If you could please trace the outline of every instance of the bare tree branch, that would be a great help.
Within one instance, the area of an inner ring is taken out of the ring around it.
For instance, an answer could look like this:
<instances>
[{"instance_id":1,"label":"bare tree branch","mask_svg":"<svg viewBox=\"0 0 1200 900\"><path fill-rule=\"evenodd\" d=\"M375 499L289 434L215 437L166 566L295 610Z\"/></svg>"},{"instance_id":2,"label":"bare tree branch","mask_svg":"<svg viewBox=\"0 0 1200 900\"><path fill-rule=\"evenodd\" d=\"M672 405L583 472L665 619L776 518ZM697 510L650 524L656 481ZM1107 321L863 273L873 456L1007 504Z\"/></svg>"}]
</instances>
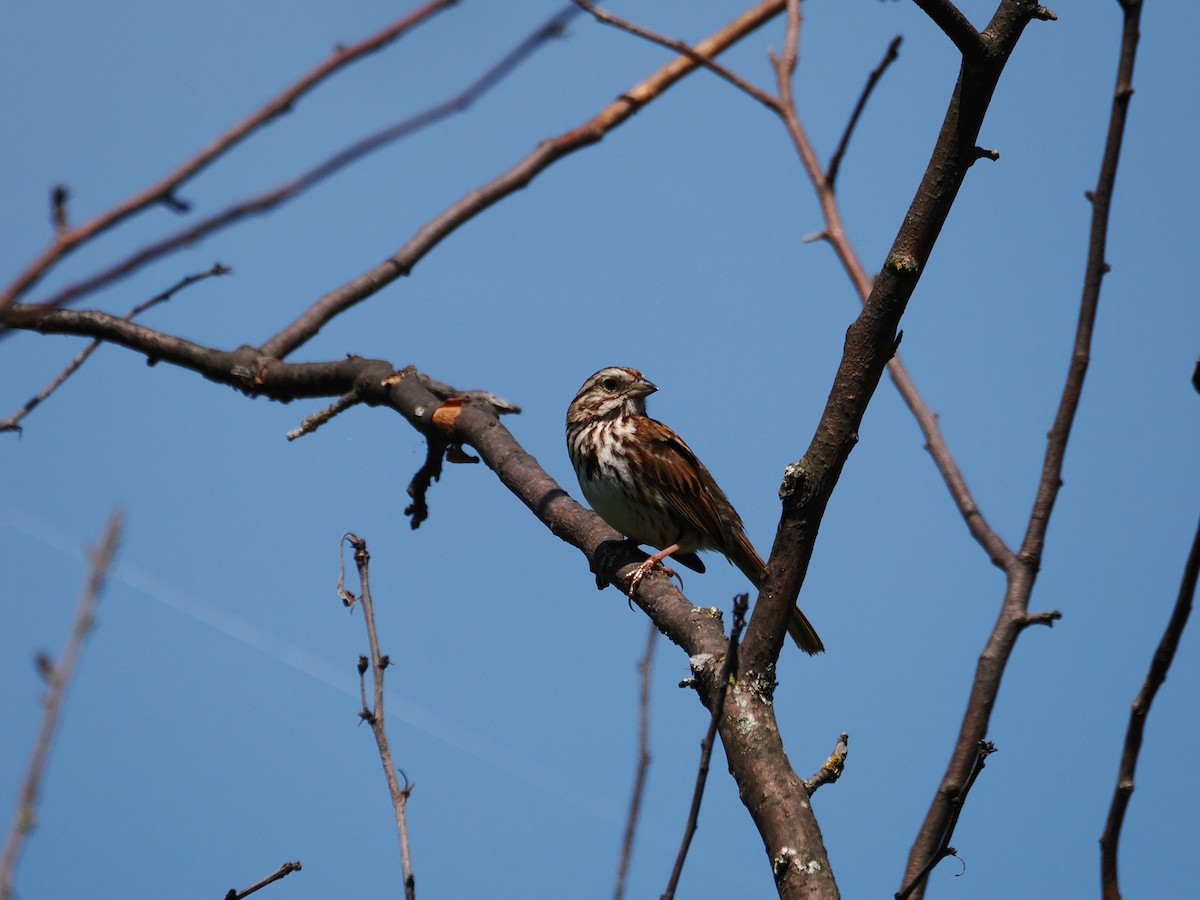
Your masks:
<instances>
[{"instance_id":1,"label":"bare tree branch","mask_svg":"<svg viewBox=\"0 0 1200 900\"><path fill-rule=\"evenodd\" d=\"M580 12L573 4L567 4L463 90L416 114L371 134L349 145L298 176L275 187L232 205L166 237L152 243L99 272L71 284L42 301L46 305L61 306L130 274L151 261L192 244L206 236L251 215L263 214L286 202L369 154L452 115L466 111L482 96L549 40L563 34L567 22Z\"/></svg>"},{"instance_id":2,"label":"bare tree branch","mask_svg":"<svg viewBox=\"0 0 1200 900\"><path fill-rule=\"evenodd\" d=\"M300 317L262 345L261 351L265 355L282 359L313 337L332 318L410 272L419 261L453 231L500 200L530 184L535 177L558 160L598 141L699 66L693 58L681 55L626 92L586 122L558 136L541 141L532 152L499 177L470 192L425 225L401 248L382 262L317 300ZM695 46L694 51L704 56L715 56L783 11L784 0L764 0Z\"/></svg>"},{"instance_id":3,"label":"bare tree branch","mask_svg":"<svg viewBox=\"0 0 1200 900\"><path fill-rule=\"evenodd\" d=\"M950 845L957 822L971 788L986 765L987 757L998 749L989 741L980 741L976 749L973 766L967 779L961 790L949 799L951 811L935 851L929 858L923 868L916 873L908 884L894 895L897 900L905 900L916 891L923 891L929 873L945 858L958 855L955 848Z\"/></svg>"},{"instance_id":4,"label":"bare tree branch","mask_svg":"<svg viewBox=\"0 0 1200 900\"><path fill-rule=\"evenodd\" d=\"M256 883L242 890L232 889L226 894L224 900L241 900L246 897L296 871L300 871L302 867L299 861L286 862L275 872Z\"/></svg>"},{"instance_id":5,"label":"bare tree branch","mask_svg":"<svg viewBox=\"0 0 1200 900\"><path fill-rule=\"evenodd\" d=\"M972 60L981 56L986 52L983 38L970 22L950 0L914 0L917 6L923 10L953 42L963 56L965 60Z\"/></svg>"},{"instance_id":6,"label":"bare tree branch","mask_svg":"<svg viewBox=\"0 0 1200 900\"><path fill-rule=\"evenodd\" d=\"M95 338L68 364L68 366L17 411L0 421L0 431L22 431L19 423L79 369L101 344L101 339ZM152 307L168 300L181 289L209 277L229 274L232 270L217 262L212 268L201 273L185 277L162 293L134 307L123 318L128 322Z\"/></svg>"},{"instance_id":7,"label":"bare tree branch","mask_svg":"<svg viewBox=\"0 0 1200 900\"><path fill-rule=\"evenodd\" d=\"M823 785L835 783L842 775L848 753L848 733L842 732L839 737L833 751L815 774L805 781L805 787L810 795Z\"/></svg>"},{"instance_id":8,"label":"bare tree branch","mask_svg":"<svg viewBox=\"0 0 1200 900\"><path fill-rule=\"evenodd\" d=\"M12 900L15 871L26 839L37 823L37 804L44 772L47 763L68 687L76 669L86 640L94 624L96 606L118 547L123 529L123 517L115 510L107 522L99 546L90 552L91 561L87 578L79 600L72 628L58 662L44 665L49 687L43 700L44 714L17 801L13 817L0 860L0 900Z\"/></svg>"},{"instance_id":9,"label":"bare tree branch","mask_svg":"<svg viewBox=\"0 0 1200 900\"><path fill-rule=\"evenodd\" d=\"M593 15L600 22L611 25L621 30L682 54L693 62L711 71L770 108L776 101L768 94L711 58L710 55L688 45L685 41L669 38L610 13L595 6L586 0L574 0L575 5Z\"/></svg>"},{"instance_id":10,"label":"bare tree branch","mask_svg":"<svg viewBox=\"0 0 1200 900\"><path fill-rule=\"evenodd\" d=\"M666 890L662 894L663 900L670 900L674 897L691 842L698 825L698 817L709 769L709 765L717 731L723 714L726 695L730 679L737 670L737 657L738 643L746 621L746 616L749 606L749 594L739 594L733 600L733 619L730 632L728 646L720 666L716 690L712 699L710 724L701 745L701 756L684 834Z\"/></svg>"},{"instance_id":11,"label":"bare tree branch","mask_svg":"<svg viewBox=\"0 0 1200 900\"><path fill-rule=\"evenodd\" d=\"M1118 852L1121 833L1127 808L1134 790L1134 779L1146 721L1156 694L1165 681L1190 614L1200 572L1200 526L1198 526L1184 570L1181 584L1173 610L1153 657L1146 679L1132 705L1121 757L1117 781L1101 840L1101 883L1103 900L1121 900L1118 876Z\"/></svg>"},{"instance_id":12,"label":"bare tree branch","mask_svg":"<svg viewBox=\"0 0 1200 900\"><path fill-rule=\"evenodd\" d=\"M631 860L644 790L651 759L649 748L649 717L652 669L654 653L657 644L658 630L653 621L649 622L646 649L638 668L640 681L639 702L638 752L636 774L623 839L613 900L623 900L629 864Z\"/></svg>"},{"instance_id":13,"label":"bare tree branch","mask_svg":"<svg viewBox=\"0 0 1200 900\"><path fill-rule=\"evenodd\" d=\"M406 814L406 805L413 789L406 776L403 788L399 783L385 727L384 671L390 664L390 658L380 652L369 580L369 556L365 539L349 533L342 538L354 548L354 555L360 582L360 597L369 640L370 658L360 657L358 668L362 693L362 709L359 716L370 725L376 742L394 810L399 841L406 900L415 900L415 881L412 869ZM373 696L368 705L365 684L365 674L369 667L372 674ZM339 594L345 596L343 580L339 577Z\"/></svg>"},{"instance_id":14,"label":"bare tree branch","mask_svg":"<svg viewBox=\"0 0 1200 900\"><path fill-rule=\"evenodd\" d=\"M1029 616L1028 606L1041 561L1047 525L1061 484L1063 460L1087 370L1101 284L1107 265L1105 259L1108 219L1130 97L1141 3L1126 7L1114 98L1097 187L1092 195L1093 213L1078 323L1067 376L1056 417L1049 434L1043 469L1026 533L1019 555L1005 563L1007 584L1001 614L980 657L967 706L952 757L910 852L904 882L915 884L913 896L922 897L924 881L915 878L939 852L939 844L949 822L958 815L953 805L973 765L974 748L984 740L1003 674L1018 635L1031 624L1054 621L1055 613Z\"/></svg>"},{"instance_id":15,"label":"bare tree branch","mask_svg":"<svg viewBox=\"0 0 1200 900\"><path fill-rule=\"evenodd\" d=\"M180 187L216 159L273 119L289 111L302 96L326 78L350 63L382 48L436 13L453 4L458 0L433 0L389 26L349 47L340 47L327 59L166 176L90 221L72 229L58 229L52 242L0 295L0 311L20 298L54 265L79 246L131 216L153 205L161 203L176 209L185 207L175 194Z\"/></svg>"},{"instance_id":16,"label":"bare tree branch","mask_svg":"<svg viewBox=\"0 0 1200 900\"><path fill-rule=\"evenodd\" d=\"M825 185L830 191L834 190L841 163L853 132L871 94L886 70L898 57L898 52L903 36L897 35L890 43L881 62L869 75L867 80L830 162L824 178Z\"/></svg>"}]
</instances>

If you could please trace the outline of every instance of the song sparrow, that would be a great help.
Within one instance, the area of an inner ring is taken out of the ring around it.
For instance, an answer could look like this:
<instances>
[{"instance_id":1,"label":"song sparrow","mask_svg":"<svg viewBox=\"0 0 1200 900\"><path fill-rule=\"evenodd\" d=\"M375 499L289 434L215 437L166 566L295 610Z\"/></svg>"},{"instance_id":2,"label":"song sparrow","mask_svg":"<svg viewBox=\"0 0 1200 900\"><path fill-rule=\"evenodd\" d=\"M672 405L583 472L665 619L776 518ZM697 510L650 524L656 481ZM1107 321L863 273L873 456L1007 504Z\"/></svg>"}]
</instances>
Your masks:
<instances>
[{"instance_id":1,"label":"song sparrow","mask_svg":"<svg viewBox=\"0 0 1200 900\"><path fill-rule=\"evenodd\" d=\"M689 447L672 429L646 415L645 398L658 389L636 369L608 366L586 380L568 408L566 433L569 454L585 498L608 524L634 542L655 547L657 551L631 576L630 597L643 576L668 556L691 569L703 573L704 566L695 551L714 550L721 552L757 587L761 587L766 566L745 535L741 519L715 480ZM801 649L812 655L825 650L820 639L800 608L792 607L788 623L788 632Z\"/></svg>"}]
</instances>

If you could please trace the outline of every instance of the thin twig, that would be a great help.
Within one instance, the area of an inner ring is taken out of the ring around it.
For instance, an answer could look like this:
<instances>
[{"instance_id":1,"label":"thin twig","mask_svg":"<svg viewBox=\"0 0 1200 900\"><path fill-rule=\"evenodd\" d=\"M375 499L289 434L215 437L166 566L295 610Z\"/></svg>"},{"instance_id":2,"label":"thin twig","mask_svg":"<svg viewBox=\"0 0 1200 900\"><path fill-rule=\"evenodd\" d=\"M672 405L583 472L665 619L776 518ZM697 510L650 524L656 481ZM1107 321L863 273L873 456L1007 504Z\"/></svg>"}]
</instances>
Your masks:
<instances>
[{"instance_id":1,"label":"thin twig","mask_svg":"<svg viewBox=\"0 0 1200 900\"><path fill-rule=\"evenodd\" d=\"M123 527L123 517L117 510L110 515L98 547L90 551L90 567L78 604L72 628L57 663L50 663L43 657L38 657L50 686L43 700L44 714L17 801L13 817L0 860L0 900L12 900L15 870L27 836L37 824L37 803L43 775L68 687L75 671L86 639L94 624L96 606L118 547Z\"/></svg>"},{"instance_id":2,"label":"thin twig","mask_svg":"<svg viewBox=\"0 0 1200 900\"><path fill-rule=\"evenodd\" d=\"M340 413L362 402L361 396L358 390L352 390L337 399L334 403L302 420L301 425L286 433L287 441L293 441L304 435L312 433Z\"/></svg>"},{"instance_id":3,"label":"thin twig","mask_svg":"<svg viewBox=\"0 0 1200 900\"><path fill-rule=\"evenodd\" d=\"M281 879L294 872L302 869L300 861L292 861L283 863L275 872L256 883L242 890L232 889L225 895L224 900L241 900L272 883Z\"/></svg>"},{"instance_id":4,"label":"thin twig","mask_svg":"<svg viewBox=\"0 0 1200 900\"><path fill-rule=\"evenodd\" d=\"M829 190L833 190L839 170L853 132L871 94L887 68L898 58L898 52L903 36L897 35L890 43L880 64L870 73L830 162L824 180Z\"/></svg>"},{"instance_id":5,"label":"thin twig","mask_svg":"<svg viewBox=\"0 0 1200 900\"><path fill-rule=\"evenodd\" d=\"M1144 683L1133 703L1125 737L1116 786L1101 840L1101 884L1103 900L1121 900L1118 876L1118 854L1121 832L1127 808L1134 790L1134 779L1146 721L1156 694L1165 681L1190 614L1200 572L1200 526L1198 526L1184 570L1181 584L1173 610L1153 657Z\"/></svg>"},{"instance_id":6,"label":"thin twig","mask_svg":"<svg viewBox=\"0 0 1200 900\"><path fill-rule=\"evenodd\" d=\"M56 233L62 233L69 230L69 219L67 209L69 197L69 190L66 185L56 184L51 191L51 217Z\"/></svg>"},{"instance_id":7,"label":"thin twig","mask_svg":"<svg viewBox=\"0 0 1200 900\"><path fill-rule=\"evenodd\" d=\"M951 813L936 850L930 857L925 866L916 874L908 885L894 895L897 900L907 900L915 890L924 884L930 872L945 858L958 855L955 848L950 845L957 822L965 803L968 794L979 775L986 766L986 758L997 749L990 741L979 741L972 769L961 791L950 797Z\"/></svg>"},{"instance_id":8,"label":"thin twig","mask_svg":"<svg viewBox=\"0 0 1200 900\"><path fill-rule=\"evenodd\" d=\"M291 110L299 99L319 83L348 64L389 44L406 32L458 0L432 0L389 26L349 47L340 47L328 58L163 178L89 221L73 229L57 232L52 242L0 295L0 310L19 299L54 265L82 244L144 209L160 203L176 210L186 208L176 193L181 186L218 158L270 121Z\"/></svg>"},{"instance_id":9,"label":"thin twig","mask_svg":"<svg viewBox=\"0 0 1200 900\"><path fill-rule=\"evenodd\" d=\"M642 26L638 25L595 6L587 0L573 0L576 5L592 15L599 21L683 55L695 63L711 71L767 106L772 107L776 101L767 93L719 63L709 55L694 48L685 41L669 38Z\"/></svg>"},{"instance_id":10,"label":"thin twig","mask_svg":"<svg viewBox=\"0 0 1200 900\"><path fill-rule=\"evenodd\" d=\"M662 896L662 900L670 900L674 897L690 845L698 824L698 817L708 773L715 737L722 717L726 693L731 675L736 671L739 640L744 627L749 604L749 594L739 594L734 598L732 623L727 650L719 672L717 686L712 705L709 727L701 745L701 757L688 817L683 837L667 887Z\"/></svg>"},{"instance_id":11,"label":"thin twig","mask_svg":"<svg viewBox=\"0 0 1200 900\"><path fill-rule=\"evenodd\" d=\"M301 174L266 191L245 199L144 247L105 269L69 285L41 302L48 305L61 306L130 274L151 261L171 252L194 245L201 238L251 215L261 215L288 201L367 155L455 114L464 112L548 41L564 33L567 22L580 11L569 2L565 7L533 31L503 57L463 90L413 115L364 137L340 150Z\"/></svg>"},{"instance_id":12,"label":"thin twig","mask_svg":"<svg viewBox=\"0 0 1200 900\"><path fill-rule=\"evenodd\" d=\"M390 664L390 657L380 653L368 572L370 558L365 540L349 532L342 538L354 548L354 557L360 580L360 595L370 648L370 668L373 680L373 701L368 707L364 676L368 667L366 658L360 658L358 666L362 696L361 719L369 723L374 735L394 809L399 841L406 900L415 900L415 880L413 875L406 817L406 804L414 787L405 776L403 788L399 783L385 727L384 684L384 671ZM339 577L339 594L345 603L345 590Z\"/></svg>"},{"instance_id":13,"label":"thin twig","mask_svg":"<svg viewBox=\"0 0 1200 900\"><path fill-rule=\"evenodd\" d=\"M648 770L651 762L649 747L649 716L653 659L659 632L654 622L650 620L645 652L638 666L640 685L638 745L638 758L636 774L622 844L614 896L614 900L623 900L628 869L632 854Z\"/></svg>"},{"instance_id":14,"label":"thin twig","mask_svg":"<svg viewBox=\"0 0 1200 900\"><path fill-rule=\"evenodd\" d=\"M462 225L509 195L529 185L535 177L561 159L600 140L701 65L694 58L682 54L641 82L631 87L592 118L562 134L540 141L535 149L500 176L465 195L420 228L408 242L388 258L318 299L293 322L260 346L261 354L281 360L313 337L326 322L405 275L439 243ZM763 0L691 48L704 58L720 53L777 15L784 8L784 0Z\"/></svg>"},{"instance_id":15,"label":"thin twig","mask_svg":"<svg viewBox=\"0 0 1200 900\"><path fill-rule=\"evenodd\" d=\"M842 774L848 754L848 734L843 731L839 736L833 751L817 772L804 783L810 795L823 785L835 783Z\"/></svg>"},{"instance_id":16,"label":"thin twig","mask_svg":"<svg viewBox=\"0 0 1200 900\"><path fill-rule=\"evenodd\" d=\"M50 382L16 412L0 421L0 431L22 431L20 421L49 396L76 371L80 368L83 364L101 344L101 339L94 339ZM207 271L185 277L162 293L136 306L122 318L128 322L152 307L168 300L178 291L192 284L209 277L228 274L233 270L217 262Z\"/></svg>"}]
</instances>

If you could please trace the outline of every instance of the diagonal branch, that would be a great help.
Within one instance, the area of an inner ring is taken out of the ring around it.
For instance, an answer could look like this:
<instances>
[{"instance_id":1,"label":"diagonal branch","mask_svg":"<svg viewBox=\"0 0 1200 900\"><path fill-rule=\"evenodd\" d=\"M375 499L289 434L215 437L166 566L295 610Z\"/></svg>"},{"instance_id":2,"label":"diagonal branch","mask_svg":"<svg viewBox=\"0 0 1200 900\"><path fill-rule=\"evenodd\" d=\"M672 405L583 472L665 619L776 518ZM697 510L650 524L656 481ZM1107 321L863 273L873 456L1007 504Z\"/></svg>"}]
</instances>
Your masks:
<instances>
[{"instance_id":1,"label":"diagonal branch","mask_svg":"<svg viewBox=\"0 0 1200 900\"><path fill-rule=\"evenodd\" d=\"M1156 694L1165 681L1190 614L1200 572L1200 526L1198 526L1184 570L1181 584L1173 610L1153 658L1145 681L1132 705L1120 763L1118 777L1101 841L1101 886L1103 900L1120 900L1118 873L1118 853L1120 837L1126 811L1134 789L1134 778L1146 721Z\"/></svg>"},{"instance_id":2,"label":"diagonal branch","mask_svg":"<svg viewBox=\"0 0 1200 900\"><path fill-rule=\"evenodd\" d=\"M902 36L897 35L890 43L881 62L869 75L867 80L829 164L823 181L828 190L833 191L842 160L859 119L875 87L887 69L897 59Z\"/></svg>"},{"instance_id":3,"label":"diagonal branch","mask_svg":"<svg viewBox=\"0 0 1200 900\"><path fill-rule=\"evenodd\" d=\"M19 423L56 390L82 366L101 344L101 339L95 338L49 383L17 411L0 421L0 431L15 431L19 433L23 430ZM170 299L175 293L192 284L210 277L228 274L233 270L217 262L212 268L201 273L185 277L164 292L134 307L123 317L126 321L130 321L149 309Z\"/></svg>"},{"instance_id":4,"label":"diagonal branch","mask_svg":"<svg viewBox=\"0 0 1200 900\"><path fill-rule=\"evenodd\" d=\"M0 859L0 899L9 900L13 897L13 877L26 838L36 825L37 817L36 807L42 780L67 690L80 658L85 641L93 626L96 606L118 547L123 527L123 517L115 510L110 516L99 546L90 553L91 563L86 582L80 597L72 629L57 663L49 663L46 668L49 688L43 702L44 714L18 798L13 820Z\"/></svg>"},{"instance_id":5,"label":"diagonal branch","mask_svg":"<svg viewBox=\"0 0 1200 900\"><path fill-rule=\"evenodd\" d=\"M296 871L300 871L302 867L300 861L291 861L284 863L273 873L244 889L230 889L223 900L241 900Z\"/></svg>"},{"instance_id":6,"label":"diagonal branch","mask_svg":"<svg viewBox=\"0 0 1200 900\"><path fill-rule=\"evenodd\" d=\"M470 192L425 225L402 247L384 261L317 300L300 317L262 345L263 355L284 358L313 337L325 323L407 273L449 234L502 199L530 184L535 177L559 160L598 141L700 66L694 59L684 54L671 61L645 80L629 89L588 121L556 137L544 140L528 155L496 179ZM718 54L783 11L784 0L763 0L695 46L695 51L707 57Z\"/></svg>"},{"instance_id":7,"label":"diagonal branch","mask_svg":"<svg viewBox=\"0 0 1200 900\"><path fill-rule=\"evenodd\" d=\"M41 302L47 305L63 305L128 275L155 259L191 245L206 236L251 215L261 215L286 202L369 154L454 114L466 111L482 96L549 40L563 34L567 22L580 11L573 5L568 4L531 33L502 58L460 92L416 114L364 137L292 179L230 206L170 235L150 244L103 270L69 285Z\"/></svg>"},{"instance_id":8,"label":"diagonal branch","mask_svg":"<svg viewBox=\"0 0 1200 900\"><path fill-rule=\"evenodd\" d=\"M925 12L934 22L952 41L966 60L974 60L983 56L986 51L982 37L970 22L950 0L914 0L915 4Z\"/></svg>"},{"instance_id":9,"label":"diagonal branch","mask_svg":"<svg viewBox=\"0 0 1200 900\"><path fill-rule=\"evenodd\" d=\"M75 228L58 228L52 242L0 295L0 311L19 299L54 265L82 244L150 206L161 203L179 210L185 205L175 196L179 188L215 160L273 119L289 111L300 98L322 81L350 63L379 50L436 13L453 4L458 0L432 0L387 27L349 47L340 47L327 59L163 178L91 220Z\"/></svg>"}]
</instances>

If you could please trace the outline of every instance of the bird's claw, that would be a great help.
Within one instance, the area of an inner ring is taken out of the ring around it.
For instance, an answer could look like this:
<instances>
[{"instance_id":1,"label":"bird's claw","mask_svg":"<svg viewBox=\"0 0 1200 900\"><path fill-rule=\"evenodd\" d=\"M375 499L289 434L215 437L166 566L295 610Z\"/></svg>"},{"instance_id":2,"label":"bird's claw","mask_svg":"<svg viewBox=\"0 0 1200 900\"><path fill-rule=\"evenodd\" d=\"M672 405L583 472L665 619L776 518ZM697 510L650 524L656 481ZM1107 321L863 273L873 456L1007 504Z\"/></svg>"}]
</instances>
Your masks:
<instances>
[{"instance_id":1,"label":"bird's claw","mask_svg":"<svg viewBox=\"0 0 1200 900\"><path fill-rule=\"evenodd\" d=\"M653 570L658 569L669 578L676 578L679 582L681 590L683 583L681 576L674 570L666 566L659 560L651 558L645 561L633 572L626 576L630 581L628 592L628 599L631 610L633 605L633 597L642 579Z\"/></svg>"}]
</instances>

